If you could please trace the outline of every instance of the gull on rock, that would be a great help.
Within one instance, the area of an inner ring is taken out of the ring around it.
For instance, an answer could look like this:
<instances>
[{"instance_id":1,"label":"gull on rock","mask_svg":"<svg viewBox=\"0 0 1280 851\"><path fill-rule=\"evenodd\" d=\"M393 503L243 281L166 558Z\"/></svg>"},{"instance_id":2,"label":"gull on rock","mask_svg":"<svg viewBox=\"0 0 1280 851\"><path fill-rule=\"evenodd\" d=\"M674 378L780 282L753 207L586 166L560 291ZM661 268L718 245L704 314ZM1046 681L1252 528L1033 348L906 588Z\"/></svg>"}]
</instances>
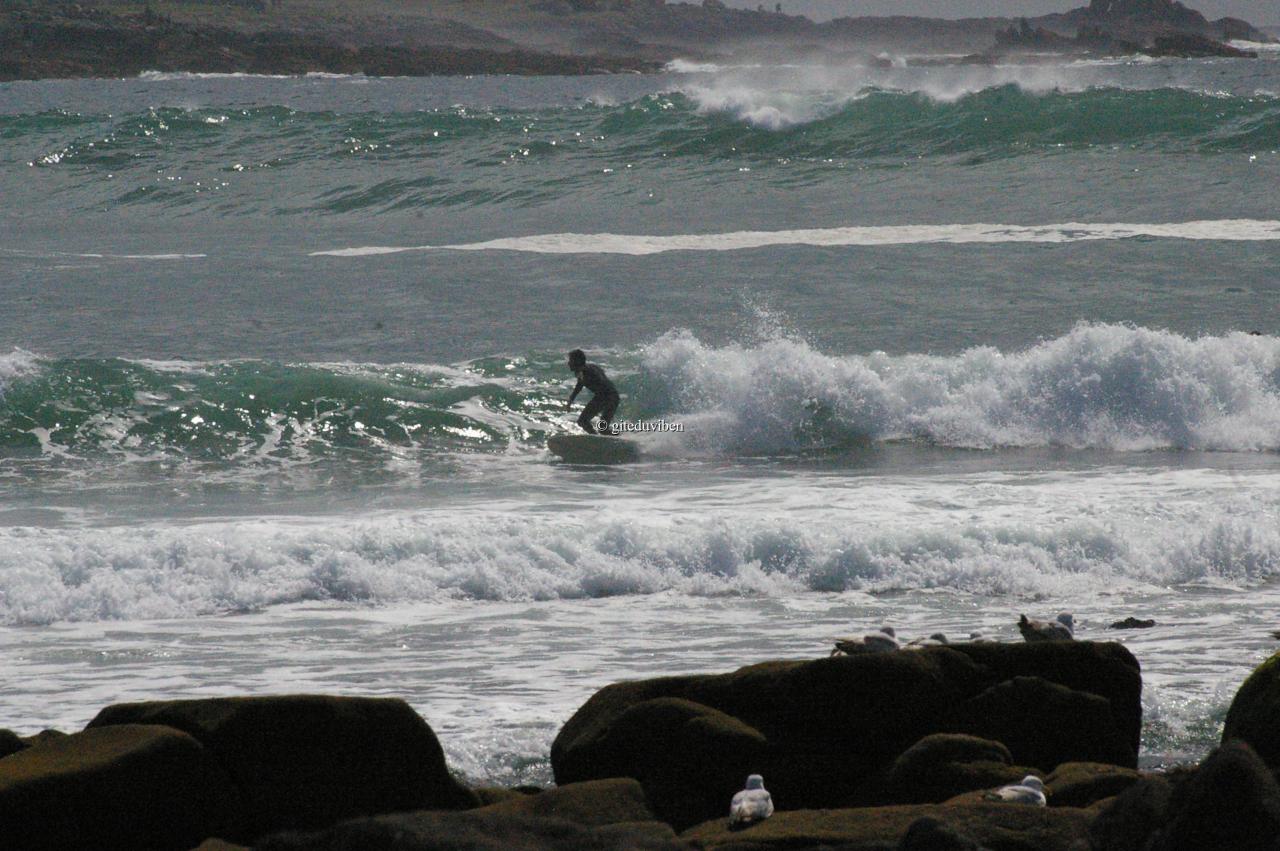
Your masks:
<instances>
[{"instance_id":1,"label":"gull on rock","mask_svg":"<svg viewBox=\"0 0 1280 851\"><path fill-rule=\"evenodd\" d=\"M884 626L877 632L858 637L845 637L835 639L831 656L889 652L897 650L901 647L893 627Z\"/></svg>"},{"instance_id":2,"label":"gull on rock","mask_svg":"<svg viewBox=\"0 0 1280 851\"><path fill-rule=\"evenodd\" d=\"M1021 615L1018 627L1024 639L1028 642L1051 641L1067 641L1074 640L1074 627L1073 616L1069 613L1058 614L1056 621L1046 622L1029 619L1025 614Z\"/></svg>"},{"instance_id":3,"label":"gull on rock","mask_svg":"<svg viewBox=\"0 0 1280 851\"><path fill-rule=\"evenodd\" d=\"M1046 799L1043 782L1040 778L1033 775L1026 775L1020 783L1003 786L985 794L984 798L988 800L1031 805L1036 806L1046 806Z\"/></svg>"},{"instance_id":4,"label":"gull on rock","mask_svg":"<svg viewBox=\"0 0 1280 851\"><path fill-rule=\"evenodd\" d=\"M768 818L775 812L770 793L764 788L762 775L752 774L747 779L745 788L735 794L731 802L729 820L730 827L742 827Z\"/></svg>"},{"instance_id":5,"label":"gull on rock","mask_svg":"<svg viewBox=\"0 0 1280 851\"><path fill-rule=\"evenodd\" d=\"M949 642L945 634L939 632L931 634L928 638L918 638L911 641L906 645L906 649L920 649L932 646L941 646L948 645Z\"/></svg>"}]
</instances>

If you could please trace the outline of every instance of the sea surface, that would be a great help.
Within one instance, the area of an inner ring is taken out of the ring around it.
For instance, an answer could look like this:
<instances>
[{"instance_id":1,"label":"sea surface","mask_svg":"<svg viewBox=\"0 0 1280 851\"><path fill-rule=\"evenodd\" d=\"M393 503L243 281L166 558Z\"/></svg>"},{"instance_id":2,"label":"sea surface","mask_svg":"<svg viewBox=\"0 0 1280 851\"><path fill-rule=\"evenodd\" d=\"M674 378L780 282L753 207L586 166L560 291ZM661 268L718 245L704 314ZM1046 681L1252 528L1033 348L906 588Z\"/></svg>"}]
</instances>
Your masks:
<instances>
[{"instance_id":1,"label":"sea surface","mask_svg":"<svg viewBox=\"0 0 1280 851\"><path fill-rule=\"evenodd\" d=\"M474 783L550 782L549 745L560 725L600 686L622 679L826 655L832 637L894 625L905 639L935 632L1017 641L1016 618L1073 611L1081 638L1123 640L1144 666L1144 765L1197 759L1215 743L1229 700L1250 669L1276 649L1280 604L1280 51L1255 60L1062 61L1010 66L805 64L721 66L679 62L660 75L573 78L145 75L135 78L0 84L0 659L0 727L78 729L106 704L139 699L297 691L406 697L436 728L452 765ZM683 431L641 434L637 464L569 466L546 452L547 436L573 429L564 352L581 346L619 382L624 420L678 424ZM1152 630L1116 633L1106 626L1129 615L1157 620Z\"/></svg>"}]
</instances>

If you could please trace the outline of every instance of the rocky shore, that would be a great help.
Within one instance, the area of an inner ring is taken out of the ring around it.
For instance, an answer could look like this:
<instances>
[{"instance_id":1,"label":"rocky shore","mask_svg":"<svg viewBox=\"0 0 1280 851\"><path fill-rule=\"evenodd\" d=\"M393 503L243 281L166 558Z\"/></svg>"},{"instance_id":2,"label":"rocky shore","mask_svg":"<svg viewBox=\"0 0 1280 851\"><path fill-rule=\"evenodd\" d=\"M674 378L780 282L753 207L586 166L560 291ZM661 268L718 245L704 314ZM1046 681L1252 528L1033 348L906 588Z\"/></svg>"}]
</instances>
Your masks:
<instances>
[{"instance_id":1,"label":"rocky shore","mask_svg":"<svg viewBox=\"0 0 1280 851\"><path fill-rule=\"evenodd\" d=\"M308 696L205 699L125 704L105 708L83 731L22 737L0 730L0 818L8 847L28 849L590 849L1025 849L1029 851L1120 851L1228 848L1247 851L1280 848L1280 653L1259 668L1240 689L1227 716L1222 746L1198 765L1162 771L1138 771L1141 677L1135 658L1120 644L1066 641L1031 644L963 644L814 660L762 663L724 674L670 677L613 684L596 693L564 725L553 745L554 788L469 788L452 774L431 726L398 699ZM728 803L749 774L763 774L776 809L770 818L740 828L728 825ZM1044 798L1030 804L999 799L993 788L1041 777Z\"/></svg>"},{"instance_id":2,"label":"rocky shore","mask_svg":"<svg viewBox=\"0 0 1280 851\"><path fill-rule=\"evenodd\" d=\"M1051 54L1184 56L1251 56L1224 43L1229 40L1269 41L1271 36L1236 18L1209 19L1173 0L1097 0L1068 12L1015 21L1002 18L939 19L899 16L842 18L819 23L799 15L785 14L777 3L757 9L731 8L714 0L681 3L647 0L472 0L426 4L357 4L341 0L158 0L144 4L127 0L86 0L68 3L15 0L0 6L0 80L135 75L143 71L293 74L320 72L399 76L458 74L587 74L655 71L674 58L743 61L827 61L875 64L883 51L967 56L966 62L990 62Z\"/></svg>"}]
</instances>

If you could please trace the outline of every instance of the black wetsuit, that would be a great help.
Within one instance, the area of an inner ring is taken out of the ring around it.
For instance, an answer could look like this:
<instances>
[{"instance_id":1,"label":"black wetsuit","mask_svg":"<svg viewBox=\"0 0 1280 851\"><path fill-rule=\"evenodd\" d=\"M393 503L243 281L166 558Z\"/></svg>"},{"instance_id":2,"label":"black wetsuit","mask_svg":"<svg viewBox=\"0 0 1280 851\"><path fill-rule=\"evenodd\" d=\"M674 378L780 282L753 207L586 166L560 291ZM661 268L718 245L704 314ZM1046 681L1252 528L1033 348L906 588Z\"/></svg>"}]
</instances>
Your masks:
<instances>
[{"instance_id":1,"label":"black wetsuit","mask_svg":"<svg viewBox=\"0 0 1280 851\"><path fill-rule=\"evenodd\" d=\"M585 406L577 422L587 432L593 434L609 434L608 425L612 420L620 401L618 390L608 378L602 368L595 364L587 363L578 373L578 382L570 398L570 404L584 387L592 392L592 398ZM601 427L598 433L591 421L598 416L601 420Z\"/></svg>"}]
</instances>

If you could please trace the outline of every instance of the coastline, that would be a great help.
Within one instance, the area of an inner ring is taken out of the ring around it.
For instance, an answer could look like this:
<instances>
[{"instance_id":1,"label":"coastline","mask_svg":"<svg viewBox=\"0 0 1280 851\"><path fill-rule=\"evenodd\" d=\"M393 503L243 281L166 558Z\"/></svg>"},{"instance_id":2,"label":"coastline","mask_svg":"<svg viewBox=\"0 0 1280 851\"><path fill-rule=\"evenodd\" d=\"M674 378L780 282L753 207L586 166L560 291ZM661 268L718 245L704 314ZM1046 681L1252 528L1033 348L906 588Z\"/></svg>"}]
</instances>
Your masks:
<instances>
[{"instance_id":1,"label":"coastline","mask_svg":"<svg viewBox=\"0 0 1280 851\"><path fill-rule=\"evenodd\" d=\"M0 730L0 815L32 848L154 847L179 849L384 847L397 849L492 848L819 849L832 845L861 850L995 847L1030 851L1117 850L1128 848L1192 849L1205 836L1234 849L1268 849L1280 833L1280 788L1275 779L1280 655L1258 667L1235 694L1219 747L1198 764L1143 771L1137 763L1143 682L1138 660L1119 642L1028 640L923 645L816 659L763 662L727 672L623 681L601 688L564 721L550 751L556 779L551 786L471 787L453 769L431 723L400 698L306 694L145 701L108 705L80 732L45 731L29 737ZM763 774L774 804L763 820L743 826L725 822L728 801L747 774ZM1039 798L1001 797L1006 789L1038 787Z\"/></svg>"}]
</instances>

